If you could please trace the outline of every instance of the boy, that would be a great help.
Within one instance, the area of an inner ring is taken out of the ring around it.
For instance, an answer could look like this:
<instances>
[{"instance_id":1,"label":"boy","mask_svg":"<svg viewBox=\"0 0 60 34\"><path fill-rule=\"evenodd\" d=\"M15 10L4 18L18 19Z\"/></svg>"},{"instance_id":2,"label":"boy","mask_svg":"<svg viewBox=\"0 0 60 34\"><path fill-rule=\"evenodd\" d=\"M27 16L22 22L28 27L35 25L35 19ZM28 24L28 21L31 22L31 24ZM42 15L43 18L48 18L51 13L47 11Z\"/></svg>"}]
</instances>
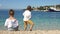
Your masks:
<instances>
[{"instance_id":1,"label":"boy","mask_svg":"<svg viewBox=\"0 0 60 34\"><path fill-rule=\"evenodd\" d=\"M24 25L24 30L28 29L27 28L27 24L28 24L32 25L30 27L30 31L32 31L33 25L34 25L32 21L30 20L31 16L31 6L28 6L27 9L23 14L24 18L23 17Z\"/></svg>"},{"instance_id":2,"label":"boy","mask_svg":"<svg viewBox=\"0 0 60 34\"><path fill-rule=\"evenodd\" d=\"M17 21L14 17L14 11L11 9L10 8L9 14L9 18L6 19L4 27L5 25L7 27L9 31L17 31L18 29L18 19Z\"/></svg>"}]
</instances>

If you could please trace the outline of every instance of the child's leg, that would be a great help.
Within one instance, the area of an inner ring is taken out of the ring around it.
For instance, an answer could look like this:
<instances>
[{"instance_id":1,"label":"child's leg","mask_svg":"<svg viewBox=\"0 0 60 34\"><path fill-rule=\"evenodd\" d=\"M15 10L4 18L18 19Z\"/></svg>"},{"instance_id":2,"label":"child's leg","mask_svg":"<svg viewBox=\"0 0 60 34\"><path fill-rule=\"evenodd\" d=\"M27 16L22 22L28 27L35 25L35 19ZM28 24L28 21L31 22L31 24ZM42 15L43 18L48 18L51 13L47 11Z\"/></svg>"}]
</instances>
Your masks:
<instances>
[{"instance_id":1,"label":"child's leg","mask_svg":"<svg viewBox=\"0 0 60 34\"><path fill-rule=\"evenodd\" d=\"M27 21L24 21L24 30L28 29L27 28Z\"/></svg>"},{"instance_id":2,"label":"child's leg","mask_svg":"<svg viewBox=\"0 0 60 34\"><path fill-rule=\"evenodd\" d=\"M30 19L28 22L30 25L30 30L31 32L34 24Z\"/></svg>"}]
</instances>

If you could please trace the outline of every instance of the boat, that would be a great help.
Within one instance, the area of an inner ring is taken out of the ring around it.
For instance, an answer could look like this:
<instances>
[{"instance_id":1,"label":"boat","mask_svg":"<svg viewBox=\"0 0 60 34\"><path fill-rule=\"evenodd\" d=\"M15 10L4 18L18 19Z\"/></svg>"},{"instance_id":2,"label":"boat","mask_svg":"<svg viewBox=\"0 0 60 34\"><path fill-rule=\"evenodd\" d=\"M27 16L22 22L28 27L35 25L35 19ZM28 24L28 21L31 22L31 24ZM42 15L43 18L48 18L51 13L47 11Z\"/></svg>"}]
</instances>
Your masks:
<instances>
[{"instance_id":1,"label":"boat","mask_svg":"<svg viewBox=\"0 0 60 34\"><path fill-rule=\"evenodd\" d=\"M53 7L49 7L51 8L47 10L50 12L60 12L60 10L57 9Z\"/></svg>"}]
</instances>

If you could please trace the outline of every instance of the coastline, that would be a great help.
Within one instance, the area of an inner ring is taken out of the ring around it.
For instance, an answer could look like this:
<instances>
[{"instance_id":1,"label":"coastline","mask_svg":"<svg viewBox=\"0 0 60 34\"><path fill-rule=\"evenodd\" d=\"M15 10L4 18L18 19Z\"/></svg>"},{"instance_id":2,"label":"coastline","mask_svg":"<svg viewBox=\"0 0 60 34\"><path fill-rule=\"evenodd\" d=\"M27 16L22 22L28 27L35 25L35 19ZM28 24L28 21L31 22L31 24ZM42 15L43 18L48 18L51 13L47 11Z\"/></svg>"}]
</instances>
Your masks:
<instances>
[{"instance_id":1,"label":"coastline","mask_svg":"<svg viewBox=\"0 0 60 34\"><path fill-rule=\"evenodd\" d=\"M60 30L35 30L33 31L0 31L0 34L60 34Z\"/></svg>"}]
</instances>

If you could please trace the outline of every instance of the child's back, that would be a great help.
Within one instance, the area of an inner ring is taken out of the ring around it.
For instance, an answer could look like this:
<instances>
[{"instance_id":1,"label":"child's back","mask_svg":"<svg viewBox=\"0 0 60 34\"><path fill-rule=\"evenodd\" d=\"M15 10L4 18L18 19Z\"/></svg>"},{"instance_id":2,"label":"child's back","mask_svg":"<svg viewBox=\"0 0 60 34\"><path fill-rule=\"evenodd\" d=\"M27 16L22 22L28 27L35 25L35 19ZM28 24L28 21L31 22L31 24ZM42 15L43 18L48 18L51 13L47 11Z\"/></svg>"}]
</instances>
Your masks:
<instances>
[{"instance_id":1,"label":"child's back","mask_svg":"<svg viewBox=\"0 0 60 34\"><path fill-rule=\"evenodd\" d=\"M5 25L8 29L9 30L18 30L18 19L17 21L14 17L14 11L10 10L9 14L10 16L7 20L6 18Z\"/></svg>"}]
</instances>

